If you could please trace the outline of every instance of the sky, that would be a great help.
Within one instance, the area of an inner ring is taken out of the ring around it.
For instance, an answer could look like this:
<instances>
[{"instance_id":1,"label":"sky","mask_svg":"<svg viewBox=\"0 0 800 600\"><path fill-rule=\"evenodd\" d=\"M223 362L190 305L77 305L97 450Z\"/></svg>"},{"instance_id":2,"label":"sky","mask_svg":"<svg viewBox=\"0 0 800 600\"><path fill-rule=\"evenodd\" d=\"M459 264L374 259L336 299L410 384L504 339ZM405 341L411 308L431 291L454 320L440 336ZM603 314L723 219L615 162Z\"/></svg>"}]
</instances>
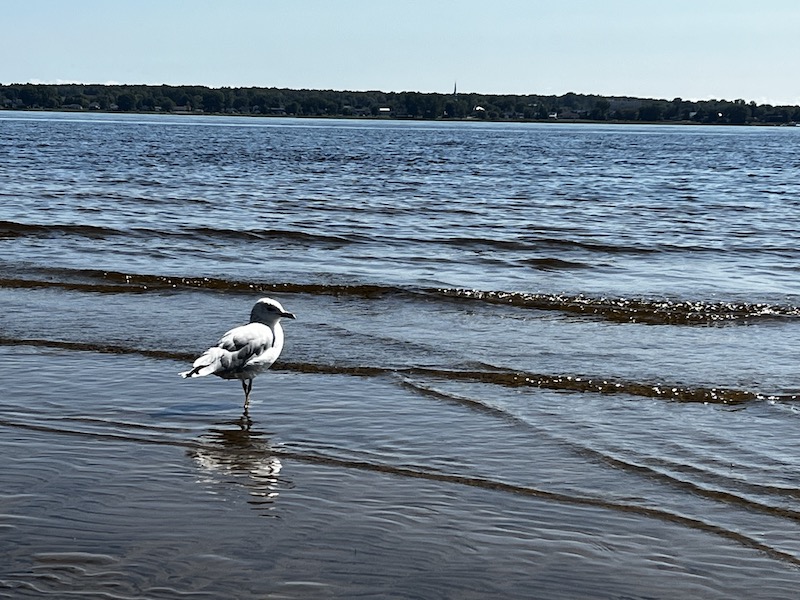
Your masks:
<instances>
[{"instance_id":1,"label":"sky","mask_svg":"<svg viewBox=\"0 0 800 600\"><path fill-rule=\"evenodd\" d=\"M38 0L34 2L0 0L0 26L3 50L0 60L0 83L117 83L394 91L451 92L456 82L460 93L557 95L574 93L670 99L742 99L759 103L800 105L800 0L409 0L80 0Z\"/></svg>"}]
</instances>

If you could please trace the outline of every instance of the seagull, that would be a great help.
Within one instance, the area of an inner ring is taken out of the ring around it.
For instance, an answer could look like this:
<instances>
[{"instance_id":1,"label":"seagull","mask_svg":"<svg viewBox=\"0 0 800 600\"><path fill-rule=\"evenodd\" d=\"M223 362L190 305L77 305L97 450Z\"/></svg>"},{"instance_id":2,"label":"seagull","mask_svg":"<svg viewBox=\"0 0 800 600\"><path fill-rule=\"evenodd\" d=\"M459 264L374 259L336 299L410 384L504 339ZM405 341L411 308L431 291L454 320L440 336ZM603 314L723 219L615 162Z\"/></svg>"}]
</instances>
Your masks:
<instances>
[{"instance_id":1,"label":"seagull","mask_svg":"<svg viewBox=\"0 0 800 600\"><path fill-rule=\"evenodd\" d=\"M184 378L200 377L213 374L225 379L240 379L245 395L244 410L247 414L253 381L258 374L268 369L278 358L284 345L284 333L279 321L283 318L296 319L295 315L284 310L280 303L273 299L264 297L257 301L251 312L249 323L232 329L225 333L215 346L210 348L194 361L192 369L178 374Z\"/></svg>"}]
</instances>

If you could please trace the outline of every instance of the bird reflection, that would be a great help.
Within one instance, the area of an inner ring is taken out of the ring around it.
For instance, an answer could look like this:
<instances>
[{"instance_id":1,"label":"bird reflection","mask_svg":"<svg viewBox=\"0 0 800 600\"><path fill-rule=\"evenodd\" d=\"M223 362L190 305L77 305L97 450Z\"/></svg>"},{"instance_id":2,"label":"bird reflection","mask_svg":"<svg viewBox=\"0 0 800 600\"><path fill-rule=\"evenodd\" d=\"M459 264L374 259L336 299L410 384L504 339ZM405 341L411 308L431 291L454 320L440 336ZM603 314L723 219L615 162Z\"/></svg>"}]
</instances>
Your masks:
<instances>
[{"instance_id":1,"label":"bird reflection","mask_svg":"<svg viewBox=\"0 0 800 600\"><path fill-rule=\"evenodd\" d=\"M251 496L249 503L259 510L270 510L279 494L281 462L273 452L266 433L254 430L246 410L242 417L235 421L223 422L212 428L198 439L196 446L190 450L189 454L204 475L200 482L212 486L213 493L223 493L216 490L217 486L229 486L232 482L244 486Z\"/></svg>"}]
</instances>

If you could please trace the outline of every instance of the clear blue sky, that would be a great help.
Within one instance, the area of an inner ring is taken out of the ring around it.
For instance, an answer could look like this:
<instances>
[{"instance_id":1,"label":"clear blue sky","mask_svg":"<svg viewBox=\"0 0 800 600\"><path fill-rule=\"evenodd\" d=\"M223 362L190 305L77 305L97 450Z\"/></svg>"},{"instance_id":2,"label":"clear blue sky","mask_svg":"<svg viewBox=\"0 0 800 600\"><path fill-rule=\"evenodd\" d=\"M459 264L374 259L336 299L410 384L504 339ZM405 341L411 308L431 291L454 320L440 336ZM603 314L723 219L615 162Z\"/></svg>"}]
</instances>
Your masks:
<instances>
[{"instance_id":1,"label":"clear blue sky","mask_svg":"<svg viewBox=\"0 0 800 600\"><path fill-rule=\"evenodd\" d=\"M376 0L118 0L36 0L4 0L0 8L3 53L0 62L0 83L43 82L190 84L213 86L267 86L316 89L450 92L456 80L460 92L534 94L590 93L658 98L753 100L760 103L800 104L800 0Z\"/></svg>"}]
</instances>

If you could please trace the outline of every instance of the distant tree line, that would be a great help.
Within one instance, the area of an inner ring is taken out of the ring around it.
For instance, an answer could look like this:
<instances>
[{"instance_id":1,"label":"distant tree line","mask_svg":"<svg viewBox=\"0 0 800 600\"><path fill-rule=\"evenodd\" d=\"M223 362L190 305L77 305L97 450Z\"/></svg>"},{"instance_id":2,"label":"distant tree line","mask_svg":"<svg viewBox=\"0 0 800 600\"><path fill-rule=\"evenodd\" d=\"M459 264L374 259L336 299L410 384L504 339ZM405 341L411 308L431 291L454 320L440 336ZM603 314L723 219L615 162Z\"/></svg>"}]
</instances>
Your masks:
<instances>
[{"instance_id":1,"label":"distant tree line","mask_svg":"<svg viewBox=\"0 0 800 600\"><path fill-rule=\"evenodd\" d=\"M375 117L421 119L550 120L570 120L715 123L726 124L780 124L800 121L800 106L775 106L740 100L718 100L690 101L679 98L668 100L615 97L569 93L560 96L522 95L489 95L470 93L442 93L311 90L247 87L241 88L155 85L11 84L0 86L0 108L18 110L83 110L137 112L194 113L319 117Z\"/></svg>"}]
</instances>

